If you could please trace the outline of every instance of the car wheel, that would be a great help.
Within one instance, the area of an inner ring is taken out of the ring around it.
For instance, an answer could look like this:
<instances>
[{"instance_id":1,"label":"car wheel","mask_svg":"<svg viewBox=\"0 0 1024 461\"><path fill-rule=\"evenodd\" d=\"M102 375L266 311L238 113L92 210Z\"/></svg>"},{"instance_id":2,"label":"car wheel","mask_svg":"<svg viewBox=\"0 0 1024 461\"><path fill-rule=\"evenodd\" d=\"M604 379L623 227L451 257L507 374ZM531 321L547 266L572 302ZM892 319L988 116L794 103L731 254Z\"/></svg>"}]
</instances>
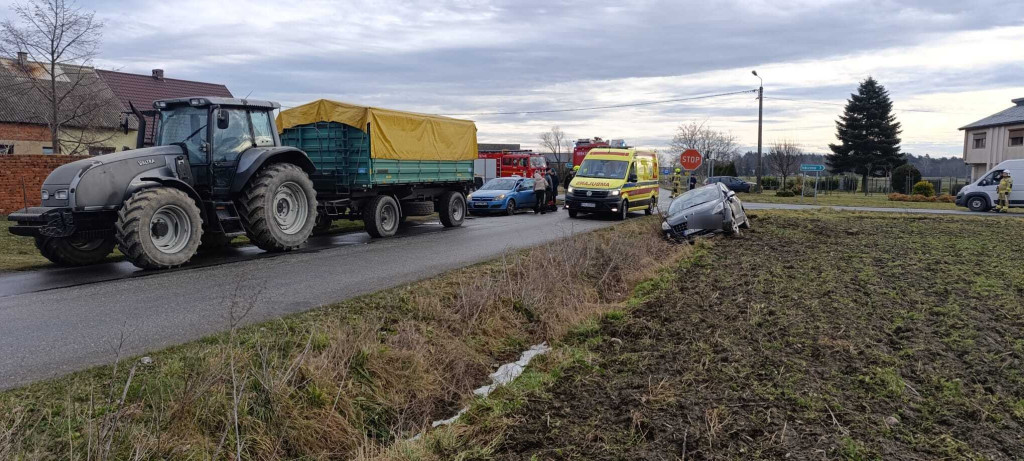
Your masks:
<instances>
[{"instance_id":1,"label":"car wheel","mask_svg":"<svg viewBox=\"0 0 1024 461\"><path fill-rule=\"evenodd\" d=\"M973 196L968 198L967 202L967 206L971 211L980 212L989 211L989 206L988 202L983 196Z\"/></svg>"},{"instance_id":2,"label":"car wheel","mask_svg":"<svg viewBox=\"0 0 1024 461\"><path fill-rule=\"evenodd\" d=\"M507 204L506 211L507 216L512 216L516 214L516 204L514 199L510 199Z\"/></svg>"},{"instance_id":3,"label":"car wheel","mask_svg":"<svg viewBox=\"0 0 1024 461\"><path fill-rule=\"evenodd\" d=\"M569 208L568 213L569 218L576 218L578 214L578 212L579 211L570 209Z\"/></svg>"},{"instance_id":4,"label":"car wheel","mask_svg":"<svg viewBox=\"0 0 1024 461\"><path fill-rule=\"evenodd\" d=\"M644 211L645 215L649 216L653 214L654 208L654 203L652 198L652 201Z\"/></svg>"}]
</instances>

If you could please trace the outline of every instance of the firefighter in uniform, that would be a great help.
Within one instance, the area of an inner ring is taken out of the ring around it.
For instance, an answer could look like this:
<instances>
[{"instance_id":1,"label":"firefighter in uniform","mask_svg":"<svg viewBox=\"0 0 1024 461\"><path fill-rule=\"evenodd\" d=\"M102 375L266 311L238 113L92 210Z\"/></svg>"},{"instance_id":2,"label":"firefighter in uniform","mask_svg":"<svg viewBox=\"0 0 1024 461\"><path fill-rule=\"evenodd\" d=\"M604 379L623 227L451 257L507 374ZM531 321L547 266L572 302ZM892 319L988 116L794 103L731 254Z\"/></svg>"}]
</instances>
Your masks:
<instances>
[{"instance_id":1,"label":"firefighter in uniform","mask_svg":"<svg viewBox=\"0 0 1024 461\"><path fill-rule=\"evenodd\" d=\"M671 175L672 189L670 198L674 198L681 194L682 184L681 169L676 167L672 176Z\"/></svg>"},{"instance_id":2,"label":"firefighter in uniform","mask_svg":"<svg viewBox=\"0 0 1024 461\"><path fill-rule=\"evenodd\" d=\"M1012 191L1013 182L1009 171L1004 171L1002 174L1002 178L997 186L998 200L998 204L996 208L996 212L1008 212L1009 208L1009 196Z\"/></svg>"}]
</instances>

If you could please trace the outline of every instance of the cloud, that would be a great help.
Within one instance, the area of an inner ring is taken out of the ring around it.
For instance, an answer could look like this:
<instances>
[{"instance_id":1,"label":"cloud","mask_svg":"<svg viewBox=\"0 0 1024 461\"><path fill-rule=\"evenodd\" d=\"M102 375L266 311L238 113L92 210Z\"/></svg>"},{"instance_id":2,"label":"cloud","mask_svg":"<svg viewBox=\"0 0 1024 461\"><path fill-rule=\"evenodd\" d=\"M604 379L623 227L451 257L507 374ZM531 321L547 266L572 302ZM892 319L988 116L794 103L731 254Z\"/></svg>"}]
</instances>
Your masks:
<instances>
[{"instance_id":1,"label":"cloud","mask_svg":"<svg viewBox=\"0 0 1024 461\"><path fill-rule=\"evenodd\" d=\"M83 3L107 23L99 66L143 73L160 66L171 77L223 82L236 94L275 99L288 106L322 97L434 113L477 113L606 105L750 89L758 84L749 71L755 67L766 79L765 138L788 137L817 152L834 140L834 121L845 99L861 79L872 74L890 89L904 127L905 151L958 156L963 138L957 127L1006 107L1010 98L1024 95L1019 77L1024 65L1016 50L1024 38L1024 3L996 1L791 0L675 1L459 1L379 0L278 2L250 1L102 2ZM756 101L749 94L710 100L604 111L477 117L481 141L504 141L535 145L538 134L556 123L572 135L627 139L653 147L666 147L678 123L699 119L734 133L745 147L756 144Z\"/></svg>"}]
</instances>

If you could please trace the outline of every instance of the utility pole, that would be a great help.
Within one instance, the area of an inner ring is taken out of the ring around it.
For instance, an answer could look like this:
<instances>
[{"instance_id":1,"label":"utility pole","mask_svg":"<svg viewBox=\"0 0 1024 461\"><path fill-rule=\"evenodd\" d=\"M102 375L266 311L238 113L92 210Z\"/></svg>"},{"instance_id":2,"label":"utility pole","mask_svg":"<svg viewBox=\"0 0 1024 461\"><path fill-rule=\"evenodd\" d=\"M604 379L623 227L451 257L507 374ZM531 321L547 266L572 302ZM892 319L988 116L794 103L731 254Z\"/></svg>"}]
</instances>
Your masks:
<instances>
[{"instance_id":1,"label":"utility pole","mask_svg":"<svg viewBox=\"0 0 1024 461\"><path fill-rule=\"evenodd\" d=\"M758 193L762 193L762 136L763 114L763 80L757 73L755 69L751 72L754 76L758 77L761 83L758 89L759 112L758 115L758 130L757 153L756 180L756 186Z\"/></svg>"}]
</instances>

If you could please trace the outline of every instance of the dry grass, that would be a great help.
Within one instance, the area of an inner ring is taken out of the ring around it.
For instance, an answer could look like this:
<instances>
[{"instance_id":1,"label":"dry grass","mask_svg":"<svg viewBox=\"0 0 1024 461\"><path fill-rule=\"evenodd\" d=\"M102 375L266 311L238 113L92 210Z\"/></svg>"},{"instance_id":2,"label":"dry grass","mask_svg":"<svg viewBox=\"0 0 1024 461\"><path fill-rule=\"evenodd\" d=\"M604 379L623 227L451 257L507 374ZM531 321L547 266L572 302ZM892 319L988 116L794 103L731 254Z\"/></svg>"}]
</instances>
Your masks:
<instances>
[{"instance_id":1,"label":"dry grass","mask_svg":"<svg viewBox=\"0 0 1024 461\"><path fill-rule=\"evenodd\" d=\"M513 358L529 345L562 337L573 327L615 307L635 285L677 259L689 247L668 245L661 237L657 218L636 219L607 230L572 236L544 246L507 254L501 259L408 286L373 294L348 302L230 332L154 354L152 365L129 360L116 367L103 367L0 394L0 459L193 459L370 458L388 452L393 443L422 431L433 420L448 417L469 400L473 388L483 385L497 363ZM244 281L226 308L234 325L258 292L256 281Z\"/></svg>"}]
</instances>

